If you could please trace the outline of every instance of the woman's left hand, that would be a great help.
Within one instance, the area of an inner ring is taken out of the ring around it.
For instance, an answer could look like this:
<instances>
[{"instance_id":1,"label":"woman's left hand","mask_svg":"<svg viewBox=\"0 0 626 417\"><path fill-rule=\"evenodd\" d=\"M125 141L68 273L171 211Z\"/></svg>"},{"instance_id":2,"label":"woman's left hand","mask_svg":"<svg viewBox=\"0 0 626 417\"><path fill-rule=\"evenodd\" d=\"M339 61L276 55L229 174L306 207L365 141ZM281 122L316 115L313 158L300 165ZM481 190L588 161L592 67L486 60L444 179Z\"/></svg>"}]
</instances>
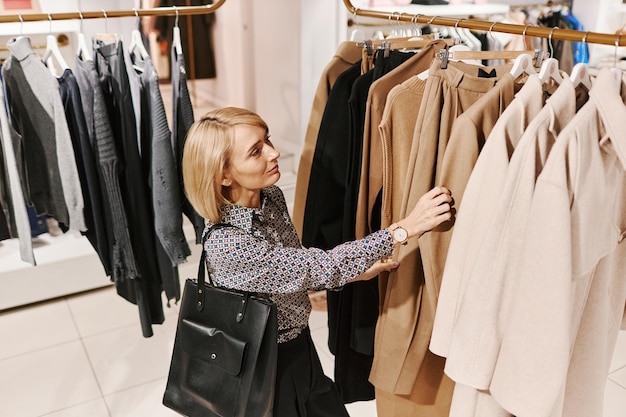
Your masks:
<instances>
[{"instance_id":1,"label":"woman's left hand","mask_svg":"<svg viewBox=\"0 0 626 417\"><path fill-rule=\"evenodd\" d=\"M369 280L377 276L384 271L390 271L398 267L400 263L393 261L392 257L388 257L375 262L369 269L360 275L348 281L348 282L365 281Z\"/></svg>"}]
</instances>

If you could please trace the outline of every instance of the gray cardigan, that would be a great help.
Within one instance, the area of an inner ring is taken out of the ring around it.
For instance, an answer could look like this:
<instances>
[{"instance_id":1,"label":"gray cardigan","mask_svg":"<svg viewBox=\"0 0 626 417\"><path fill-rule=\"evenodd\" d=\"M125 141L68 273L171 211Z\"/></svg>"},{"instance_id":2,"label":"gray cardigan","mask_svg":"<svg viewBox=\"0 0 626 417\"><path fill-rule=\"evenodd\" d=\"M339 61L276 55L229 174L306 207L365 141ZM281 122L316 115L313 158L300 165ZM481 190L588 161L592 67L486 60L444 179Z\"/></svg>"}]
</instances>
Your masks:
<instances>
[{"instance_id":1,"label":"gray cardigan","mask_svg":"<svg viewBox=\"0 0 626 417\"><path fill-rule=\"evenodd\" d=\"M57 81L33 51L29 37L16 37L7 43L11 56L5 63L2 69L14 128L24 137L24 153L30 189L30 198L39 213L47 213L72 229L86 231L83 211L84 205L73 149Z\"/></svg>"}]
</instances>

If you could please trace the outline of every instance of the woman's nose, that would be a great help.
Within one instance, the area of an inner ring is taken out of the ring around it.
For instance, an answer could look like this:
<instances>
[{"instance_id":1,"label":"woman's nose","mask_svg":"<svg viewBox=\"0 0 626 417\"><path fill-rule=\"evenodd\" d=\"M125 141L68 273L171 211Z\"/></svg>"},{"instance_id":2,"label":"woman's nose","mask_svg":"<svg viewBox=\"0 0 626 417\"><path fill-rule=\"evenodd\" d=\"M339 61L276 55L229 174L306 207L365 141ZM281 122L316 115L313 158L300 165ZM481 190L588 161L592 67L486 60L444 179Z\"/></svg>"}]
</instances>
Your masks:
<instances>
[{"instance_id":1,"label":"woman's nose","mask_svg":"<svg viewBox=\"0 0 626 417\"><path fill-rule=\"evenodd\" d=\"M269 147L269 159L272 160L278 159L280 157L280 153L277 149L273 147Z\"/></svg>"}]
</instances>

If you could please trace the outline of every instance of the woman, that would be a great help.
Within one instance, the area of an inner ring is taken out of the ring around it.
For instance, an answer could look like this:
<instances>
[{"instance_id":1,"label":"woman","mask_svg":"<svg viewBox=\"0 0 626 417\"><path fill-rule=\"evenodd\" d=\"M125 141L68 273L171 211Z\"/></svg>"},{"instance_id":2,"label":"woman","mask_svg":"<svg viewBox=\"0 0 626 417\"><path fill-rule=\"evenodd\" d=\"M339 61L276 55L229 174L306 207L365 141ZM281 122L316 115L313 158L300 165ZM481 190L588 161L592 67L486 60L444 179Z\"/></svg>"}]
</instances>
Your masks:
<instances>
[{"instance_id":1,"label":"woman","mask_svg":"<svg viewBox=\"0 0 626 417\"><path fill-rule=\"evenodd\" d=\"M376 232L358 241L344 243L329 251L312 248L303 250L291 221L282 192L275 184L280 178L278 159L280 155L269 140L268 126L257 114L243 109L231 107L209 112L190 129L184 149L183 172L186 194L197 212L207 219L207 227L217 223L226 223L232 226L215 230L203 245L215 284L230 288L268 294L278 307L278 359L274 408L274 416L286 417L307 416L348 416L334 383L324 374L308 328L311 305L306 291L339 288L350 282L370 279L382 272L396 268L398 264L390 260L393 247L409 238L417 237L450 218L451 195L447 189L438 187L423 196L408 216L388 228Z\"/></svg>"}]
</instances>

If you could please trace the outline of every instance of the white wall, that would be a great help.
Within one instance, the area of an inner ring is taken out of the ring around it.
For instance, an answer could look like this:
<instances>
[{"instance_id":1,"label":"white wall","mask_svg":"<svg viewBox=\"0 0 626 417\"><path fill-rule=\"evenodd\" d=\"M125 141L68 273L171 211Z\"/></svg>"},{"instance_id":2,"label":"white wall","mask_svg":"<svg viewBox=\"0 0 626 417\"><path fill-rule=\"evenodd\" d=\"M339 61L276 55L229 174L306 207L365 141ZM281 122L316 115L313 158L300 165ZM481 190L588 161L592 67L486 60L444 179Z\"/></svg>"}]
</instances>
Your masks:
<instances>
[{"instance_id":1,"label":"white wall","mask_svg":"<svg viewBox=\"0 0 626 417\"><path fill-rule=\"evenodd\" d=\"M623 26L626 21L626 4L622 4L622 0L597 0L593 1L583 0L575 0L572 8L572 12L581 22L587 30L606 33L615 33L615 31ZM593 67L601 60L608 57L613 58L615 51L615 47L606 45L589 44L590 56L590 63ZM619 55L626 53L626 48L623 47L618 50Z\"/></svg>"}]
</instances>

